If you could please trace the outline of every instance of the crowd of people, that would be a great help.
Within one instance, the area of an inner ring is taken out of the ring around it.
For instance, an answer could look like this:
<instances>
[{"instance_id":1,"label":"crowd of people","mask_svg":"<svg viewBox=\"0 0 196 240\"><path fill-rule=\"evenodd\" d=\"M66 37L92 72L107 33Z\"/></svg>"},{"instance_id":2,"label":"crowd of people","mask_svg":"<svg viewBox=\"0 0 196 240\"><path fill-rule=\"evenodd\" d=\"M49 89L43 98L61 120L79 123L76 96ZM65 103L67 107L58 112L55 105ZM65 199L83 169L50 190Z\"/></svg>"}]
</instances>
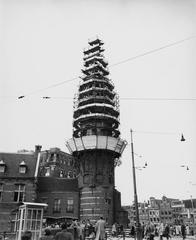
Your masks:
<instances>
[{"instance_id":1,"label":"crowd of people","mask_svg":"<svg viewBox=\"0 0 196 240\"><path fill-rule=\"evenodd\" d=\"M76 220L68 223L66 222L49 225L44 229L43 235L39 240L102 240L107 239L106 233L105 231L107 226L105 221L102 217L97 221L93 222L89 220L83 221L78 221ZM154 236L159 237L159 240L163 240L163 238L169 239L175 236L180 236L184 240L187 235L193 235L188 226L183 225L185 224L177 225L172 225L161 223L155 225L149 221L146 225L139 226L139 231L136 229L135 225L129 226L129 237L134 238L136 237L136 232L141 234L141 239L154 240ZM112 237L119 237L119 235L123 235L125 239L123 226L117 223L113 223L111 230ZM21 240L31 240L31 232L27 231L22 236Z\"/></svg>"},{"instance_id":2,"label":"crowd of people","mask_svg":"<svg viewBox=\"0 0 196 240\"><path fill-rule=\"evenodd\" d=\"M194 233L192 229L190 232L190 229L188 225L186 227L183 223L180 225L170 225L166 223L160 222L159 224L155 225L153 223L149 222L145 225L141 225L138 232L141 234L143 240L144 239L153 240L155 236L160 238L158 239L163 240L164 237L165 238L168 240L168 239L173 237L176 236L182 237L182 239L185 239L187 235L194 235ZM130 233L131 237L135 237L136 233L136 228L135 226L131 226L130 229Z\"/></svg>"},{"instance_id":3,"label":"crowd of people","mask_svg":"<svg viewBox=\"0 0 196 240\"><path fill-rule=\"evenodd\" d=\"M68 231L72 233L75 240L76 239L80 240L87 239L95 239L96 236L99 232L100 230L101 234L103 230L105 231L106 224L105 220L101 217L100 218L98 221L90 221L89 219L80 221L76 220L70 222L66 222ZM60 230L58 229L63 227L63 223L55 223L53 224L48 224L44 226L45 229L49 229L52 233L53 235Z\"/></svg>"},{"instance_id":4,"label":"crowd of people","mask_svg":"<svg viewBox=\"0 0 196 240\"><path fill-rule=\"evenodd\" d=\"M94 222L90 221L91 220L82 221L78 221L76 220L71 223L63 222L62 224L60 223L53 224L49 225L44 229L44 233L40 240L88 240L86 239L93 240L104 240L105 238L105 231L106 223L102 216L98 221ZM22 235L21 240L31 240L32 235L30 231L27 231Z\"/></svg>"}]
</instances>

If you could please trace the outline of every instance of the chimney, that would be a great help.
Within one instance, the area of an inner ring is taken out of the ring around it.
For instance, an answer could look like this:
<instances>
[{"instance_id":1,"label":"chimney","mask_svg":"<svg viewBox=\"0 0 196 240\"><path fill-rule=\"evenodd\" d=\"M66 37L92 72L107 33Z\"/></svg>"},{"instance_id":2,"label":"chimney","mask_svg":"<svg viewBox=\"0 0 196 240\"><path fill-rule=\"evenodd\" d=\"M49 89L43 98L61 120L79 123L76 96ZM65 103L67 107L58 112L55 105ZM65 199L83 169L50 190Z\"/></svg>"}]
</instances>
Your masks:
<instances>
[{"instance_id":1,"label":"chimney","mask_svg":"<svg viewBox=\"0 0 196 240\"><path fill-rule=\"evenodd\" d=\"M40 145L35 145L35 155L38 155L39 151L40 153L41 151L42 146Z\"/></svg>"}]
</instances>

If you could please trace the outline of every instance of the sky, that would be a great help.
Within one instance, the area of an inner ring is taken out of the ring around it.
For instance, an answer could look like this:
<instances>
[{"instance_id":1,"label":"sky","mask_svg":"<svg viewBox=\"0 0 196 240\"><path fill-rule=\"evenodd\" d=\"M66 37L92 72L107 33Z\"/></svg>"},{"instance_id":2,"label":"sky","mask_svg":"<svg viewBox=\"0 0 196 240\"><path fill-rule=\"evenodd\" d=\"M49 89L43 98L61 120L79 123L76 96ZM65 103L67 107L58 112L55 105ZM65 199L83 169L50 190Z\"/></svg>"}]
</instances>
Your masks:
<instances>
[{"instance_id":1,"label":"sky","mask_svg":"<svg viewBox=\"0 0 196 240\"><path fill-rule=\"evenodd\" d=\"M0 126L0 152L15 152L21 149L33 150L35 145L40 144L43 150L58 146L61 150L69 152L65 145L67 139L72 138L73 104L73 98L78 89L83 63L83 51L88 45L88 40L98 37L104 41L105 56L109 64L110 77L120 98L120 124L121 138L126 139L128 144L121 158L122 164L116 168L115 177L115 186L121 193L122 205L130 205L133 201L133 183L130 141L130 129L133 129L133 141L136 167L142 167L147 162L147 168L140 170L136 169L137 188L139 201L147 200L152 196L160 199L163 195L173 198L187 199L191 197L196 198L196 136L196 71L195 65L196 59L196 0L122 0L106 1L84 0L8 0L0 0L0 107L1 111ZM142 56L144 54L190 37L190 39ZM181 143L180 138L182 133L187 141ZM43 99L44 96L51 96L49 100ZM63 82L74 78L78 78L67 82ZM188 170L180 165L188 166ZM168 100L161 100L156 98L163 98ZM169 100L170 98L183 100ZM24 98L18 99L23 94Z\"/></svg>"}]
</instances>

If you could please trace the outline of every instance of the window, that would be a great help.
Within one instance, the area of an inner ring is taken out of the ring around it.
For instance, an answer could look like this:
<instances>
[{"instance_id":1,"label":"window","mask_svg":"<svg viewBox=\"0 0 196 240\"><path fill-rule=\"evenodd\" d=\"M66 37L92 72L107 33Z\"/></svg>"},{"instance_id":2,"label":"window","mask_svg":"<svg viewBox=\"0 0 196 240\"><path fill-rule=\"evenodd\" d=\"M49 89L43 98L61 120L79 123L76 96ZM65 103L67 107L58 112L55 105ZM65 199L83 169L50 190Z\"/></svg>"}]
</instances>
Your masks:
<instances>
[{"instance_id":1,"label":"window","mask_svg":"<svg viewBox=\"0 0 196 240\"><path fill-rule=\"evenodd\" d=\"M25 195L25 185L23 184L16 184L15 186L14 197L14 201L16 202L20 202L24 201Z\"/></svg>"},{"instance_id":2,"label":"window","mask_svg":"<svg viewBox=\"0 0 196 240\"><path fill-rule=\"evenodd\" d=\"M69 159L67 161L67 166L71 166L72 165L72 161L73 160Z\"/></svg>"},{"instance_id":3,"label":"window","mask_svg":"<svg viewBox=\"0 0 196 240\"><path fill-rule=\"evenodd\" d=\"M76 178L76 173L77 172L73 171L73 178Z\"/></svg>"},{"instance_id":4,"label":"window","mask_svg":"<svg viewBox=\"0 0 196 240\"><path fill-rule=\"evenodd\" d=\"M27 167L25 162L23 161L22 161L19 166L19 173L24 174L26 173Z\"/></svg>"},{"instance_id":5,"label":"window","mask_svg":"<svg viewBox=\"0 0 196 240\"><path fill-rule=\"evenodd\" d=\"M6 166L4 161L2 160L0 160L0 173L4 173L5 171Z\"/></svg>"},{"instance_id":6,"label":"window","mask_svg":"<svg viewBox=\"0 0 196 240\"><path fill-rule=\"evenodd\" d=\"M69 213L73 213L74 211L74 203L73 199L69 199L67 200L67 204L66 211Z\"/></svg>"},{"instance_id":7,"label":"window","mask_svg":"<svg viewBox=\"0 0 196 240\"><path fill-rule=\"evenodd\" d=\"M0 183L0 201L2 201L3 193L3 183Z\"/></svg>"},{"instance_id":8,"label":"window","mask_svg":"<svg viewBox=\"0 0 196 240\"><path fill-rule=\"evenodd\" d=\"M54 152L53 161L53 162L57 162L57 157L59 156L55 153Z\"/></svg>"},{"instance_id":9,"label":"window","mask_svg":"<svg viewBox=\"0 0 196 240\"><path fill-rule=\"evenodd\" d=\"M61 169L60 173L60 177L64 177L63 171Z\"/></svg>"},{"instance_id":10,"label":"window","mask_svg":"<svg viewBox=\"0 0 196 240\"><path fill-rule=\"evenodd\" d=\"M92 129L87 129L87 135L92 135Z\"/></svg>"},{"instance_id":11,"label":"window","mask_svg":"<svg viewBox=\"0 0 196 240\"><path fill-rule=\"evenodd\" d=\"M47 204L46 208L45 206L44 208L44 212L47 212L48 210L48 199L44 197L42 199L41 197L41 202Z\"/></svg>"},{"instance_id":12,"label":"window","mask_svg":"<svg viewBox=\"0 0 196 240\"><path fill-rule=\"evenodd\" d=\"M60 205L61 201L60 199L54 199L54 203L53 212L57 212L56 213L61 211Z\"/></svg>"},{"instance_id":13,"label":"window","mask_svg":"<svg viewBox=\"0 0 196 240\"><path fill-rule=\"evenodd\" d=\"M69 171L67 177L68 178L73 178L73 172L71 171Z\"/></svg>"}]
</instances>

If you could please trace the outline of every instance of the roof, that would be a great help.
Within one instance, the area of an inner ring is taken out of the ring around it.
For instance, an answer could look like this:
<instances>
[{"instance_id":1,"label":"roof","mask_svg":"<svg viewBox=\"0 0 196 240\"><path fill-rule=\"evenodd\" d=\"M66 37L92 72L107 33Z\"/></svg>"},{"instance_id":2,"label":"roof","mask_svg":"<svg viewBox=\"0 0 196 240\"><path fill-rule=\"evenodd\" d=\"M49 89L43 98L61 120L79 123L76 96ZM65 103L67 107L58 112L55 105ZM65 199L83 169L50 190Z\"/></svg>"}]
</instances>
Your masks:
<instances>
[{"instance_id":1,"label":"roof","mask_svg":"<svg viewBox=\"0 0 196 240\"><path fill-rule=\"evenodd\" d=\"M4 160L3 161L5 164L6 168L4 173L0 173L0 178L30 178L34 177L36 167L37 159L37 155L34 153L22 154L24 153L0 153L0 160ZM23 160L27 167L27 169L26 173L23 173L23 174L19 172L19 166L22 161L23 163Z\"/></svg>"},{"instance_id":2,"label":"roof","mask_svg":"<svg viewBox=\"0 0 196 240\"><path fill-rule=\"evenodd\" d=\"M67 192L77 192L79 191L78 184L78 179L70 179L64 178L46 177L38 177L38 190L40 193L43 192L54 192L58 191Z\"/></svg>"}]
</instances>

